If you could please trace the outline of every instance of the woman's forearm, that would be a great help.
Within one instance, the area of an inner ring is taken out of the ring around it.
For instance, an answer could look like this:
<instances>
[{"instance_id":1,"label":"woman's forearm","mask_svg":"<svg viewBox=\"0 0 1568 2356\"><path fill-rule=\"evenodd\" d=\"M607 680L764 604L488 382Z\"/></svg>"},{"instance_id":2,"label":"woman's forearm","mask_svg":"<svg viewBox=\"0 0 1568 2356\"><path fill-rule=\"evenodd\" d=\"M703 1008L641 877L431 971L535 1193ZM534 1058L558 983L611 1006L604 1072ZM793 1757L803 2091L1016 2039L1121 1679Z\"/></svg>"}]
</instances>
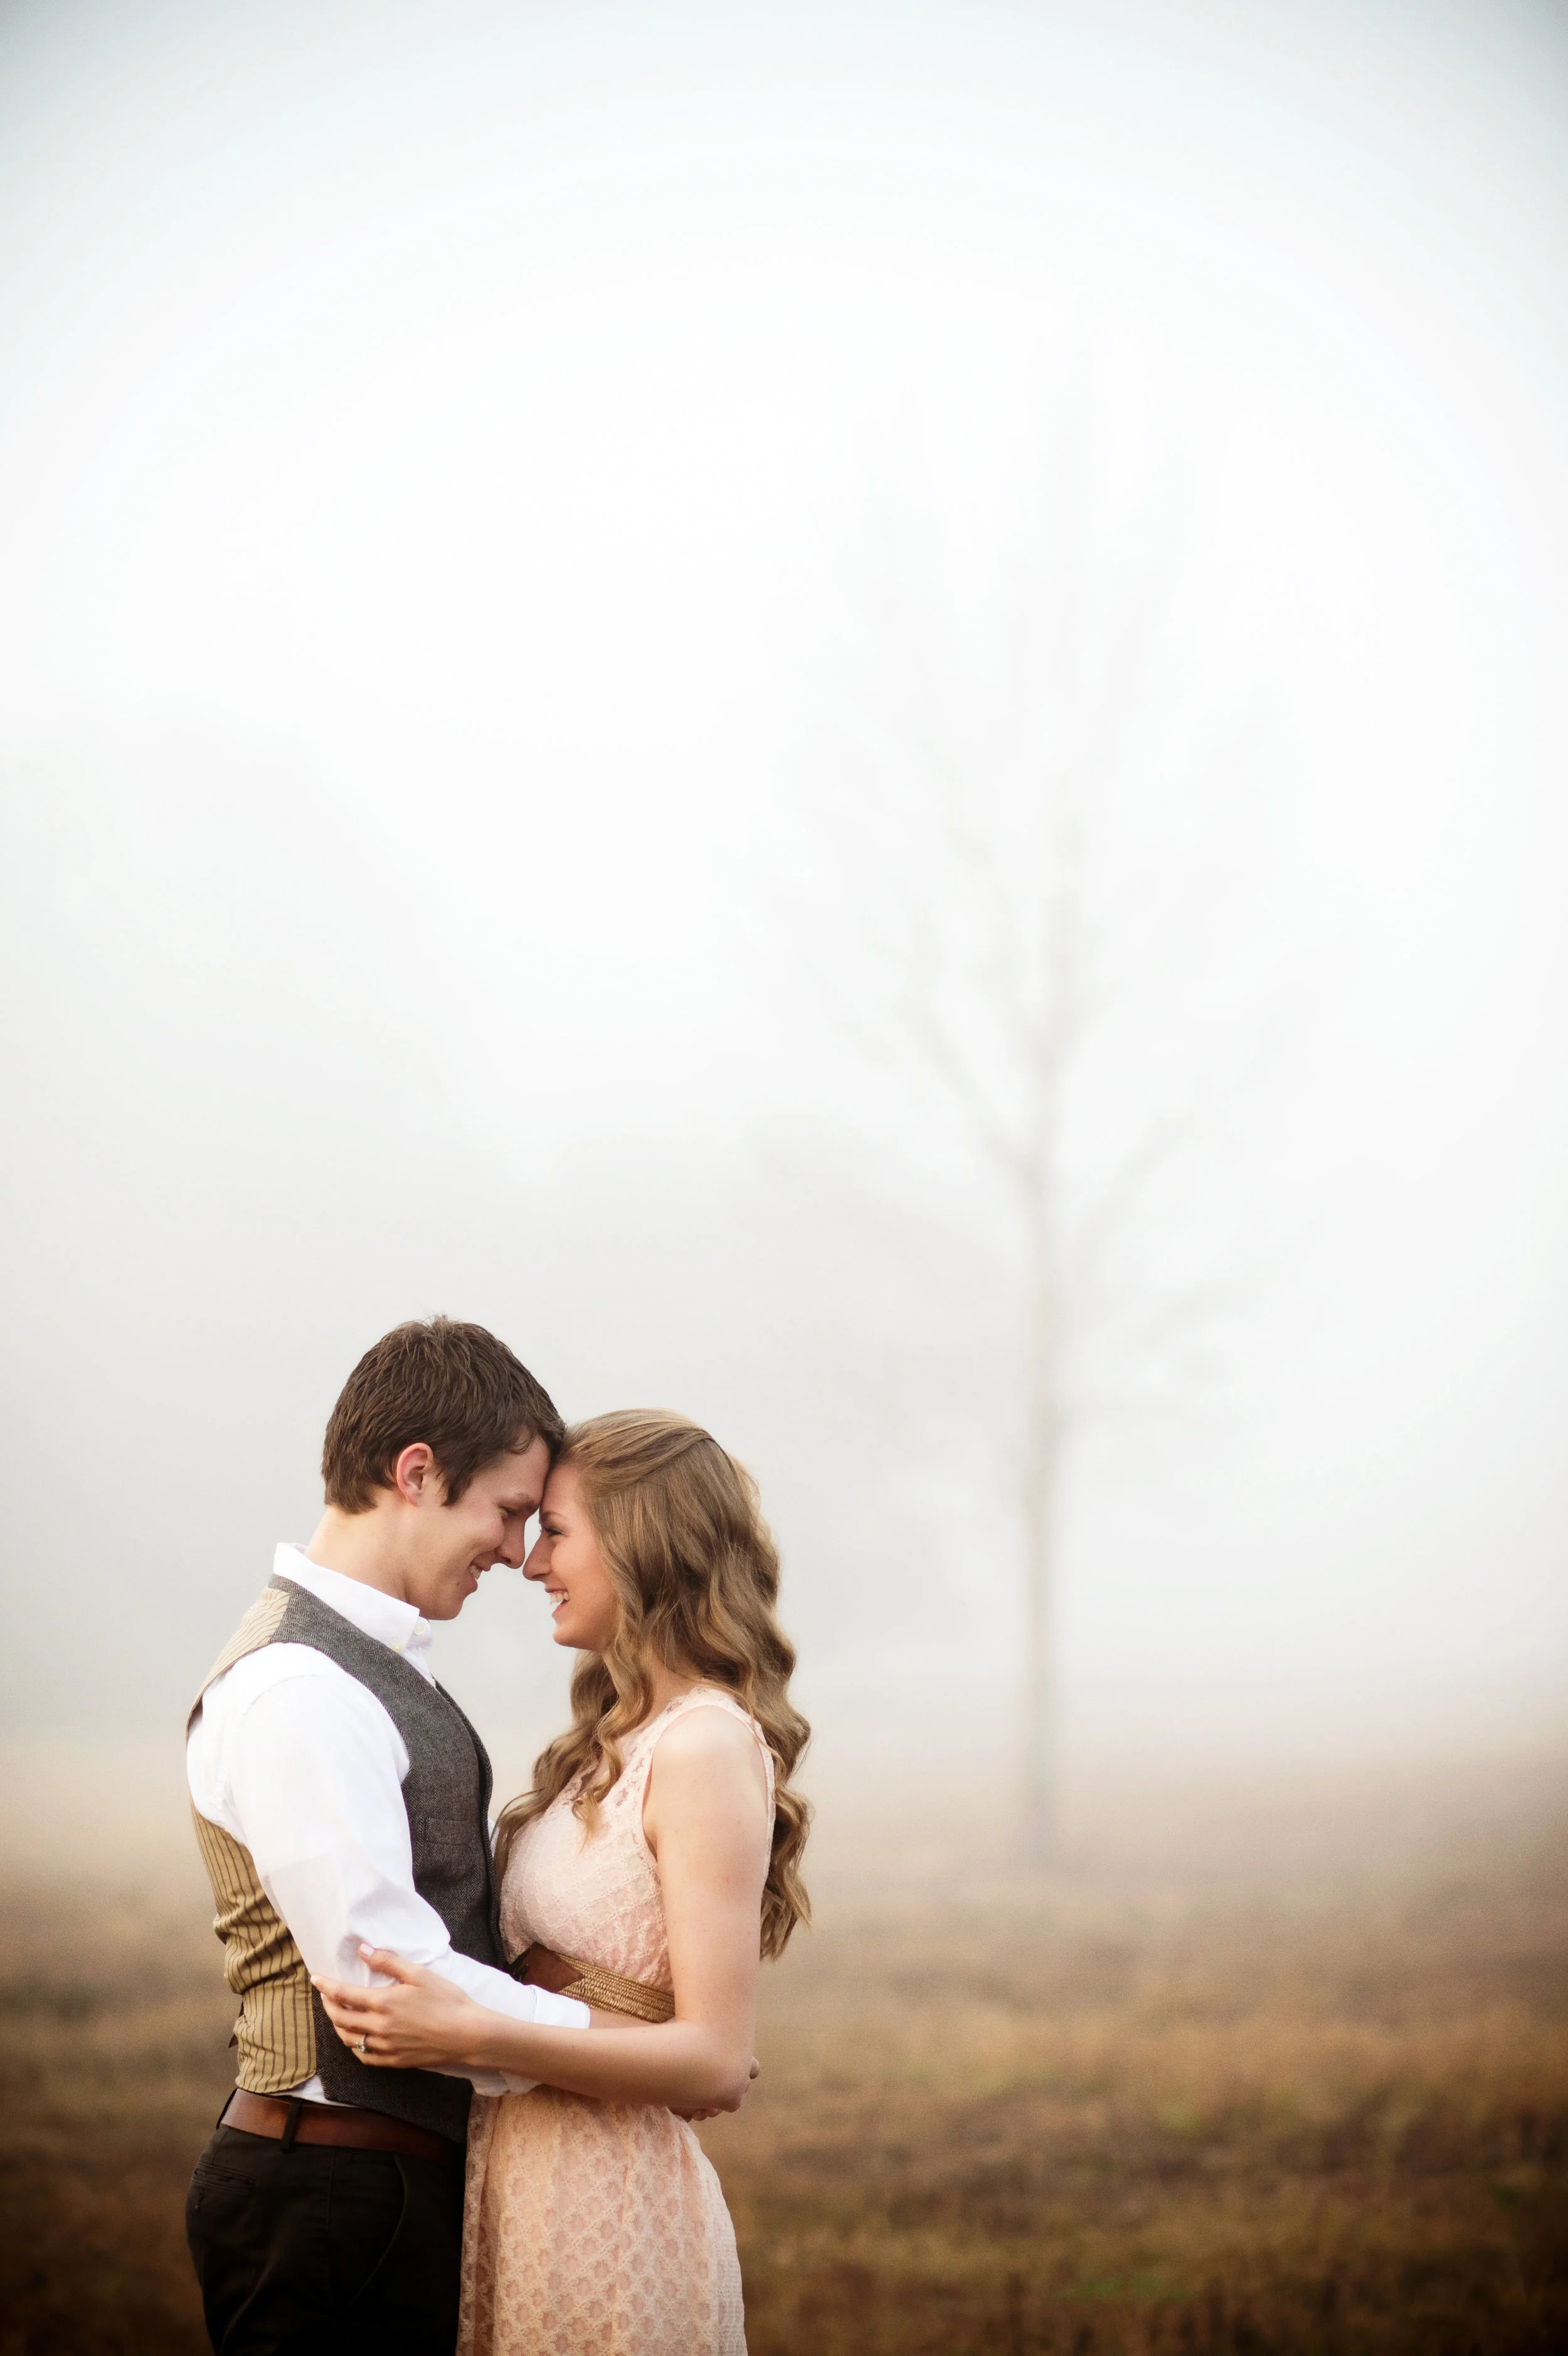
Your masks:
<instances>
[{"instance_id":1,"label":"woman's forearm","mask_svg":"<svg viewBox=\"0 0 1568 2356\"><path fill-rule=\"evenodd\" d=\"M571 2093L610 2103L657 2105L678 2110L738 2108L749 2083L752 2046L700 2023L677 2020L658 2025L580 2030L517 2021L477 2007L478 2019L472 2045L457 2059L464 2066L496 2068Z\"/></svg>"}]
</instances>

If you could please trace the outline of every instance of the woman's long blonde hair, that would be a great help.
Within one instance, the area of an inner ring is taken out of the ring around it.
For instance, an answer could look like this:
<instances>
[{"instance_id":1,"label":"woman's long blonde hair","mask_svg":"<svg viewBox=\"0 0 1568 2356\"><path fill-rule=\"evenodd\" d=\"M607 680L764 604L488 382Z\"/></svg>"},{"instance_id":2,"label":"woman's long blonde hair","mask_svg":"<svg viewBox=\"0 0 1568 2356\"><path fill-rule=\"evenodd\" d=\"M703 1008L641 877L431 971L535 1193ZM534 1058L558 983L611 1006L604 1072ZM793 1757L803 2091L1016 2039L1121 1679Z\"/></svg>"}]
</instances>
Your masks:
<instances>
[{"instance_id":1,"label":"woman's long blonde hair","mask_svg":"<svg viewBox=\"0 0 1568 2356\"><path fill-rule=\"evenodd\" d=\"M585 1655L571 1679L573 1724L538 1757L531 1791L507 1804L498 1821L496 1863L502 1874L514 1839L586 1768L573 1807L592 1833L601 1803L623 1772L622 1743L647 1718L653 1700L652 1661L727 1689L756 1720L775 1762L776 1812L762 1908L761 1951L768 1958L781 1954L797 1922L809 1922L809 1905L798 1869L809 1822L809 1805L787 1783L811 1732L786 1694L796 1656L775 1619L779 1563L751 1475L701 1428L682 1418L652 1410L627 1410L596 1418L569 1429L558 1462L575 1466L605 1569L620 1601L617 1627L603 1655Z\"/></svg>"}]
</instances>

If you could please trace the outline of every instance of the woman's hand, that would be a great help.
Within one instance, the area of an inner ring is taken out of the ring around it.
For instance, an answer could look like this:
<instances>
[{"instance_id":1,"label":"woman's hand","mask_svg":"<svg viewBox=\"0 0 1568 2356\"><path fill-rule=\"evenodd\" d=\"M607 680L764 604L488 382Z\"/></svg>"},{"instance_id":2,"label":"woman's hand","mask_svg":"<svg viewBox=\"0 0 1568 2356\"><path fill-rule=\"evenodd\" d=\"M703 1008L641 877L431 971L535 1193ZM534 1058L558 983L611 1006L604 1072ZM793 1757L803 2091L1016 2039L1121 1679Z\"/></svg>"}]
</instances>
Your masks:
<instances>
[{"instance_id":1,"label":"woman's hand","mask_svg":"<svg viewBox=\"0 0 1568 2356\"><path fill-rule=\"evenodd\" d=\"M392 1987L358 1987L324 1976L313 1980L334 2028L355 2056L371 2066L428 2069L464 2063L484 2019L483 2008L442 1976L409 1964L393 1952L361 1947L360 1953L372 1970L393 1980Z\"/></svg>"}]
</instances>

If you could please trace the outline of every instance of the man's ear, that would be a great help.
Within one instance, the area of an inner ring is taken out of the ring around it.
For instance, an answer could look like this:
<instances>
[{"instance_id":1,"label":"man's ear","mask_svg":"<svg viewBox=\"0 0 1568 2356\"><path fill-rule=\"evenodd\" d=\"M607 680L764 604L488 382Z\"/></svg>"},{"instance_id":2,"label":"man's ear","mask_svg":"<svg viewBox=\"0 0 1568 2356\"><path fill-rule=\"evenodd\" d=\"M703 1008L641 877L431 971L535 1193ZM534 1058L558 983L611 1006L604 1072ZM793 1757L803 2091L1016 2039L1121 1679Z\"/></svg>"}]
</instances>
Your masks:
<instances>
[{"instance_id":1,"label":"man's ear","mask_svg":"<svg viewBox=\"0 0 1568 2356\"><path fill-rule=\"evenodd\" d=\"M392 1469L392 1485L394 1492L402 1502L416 1506L444 1503L444 1483L430 1446L423 1442L414 1442L400 1451Z\"/></svg>"}]
</instances>

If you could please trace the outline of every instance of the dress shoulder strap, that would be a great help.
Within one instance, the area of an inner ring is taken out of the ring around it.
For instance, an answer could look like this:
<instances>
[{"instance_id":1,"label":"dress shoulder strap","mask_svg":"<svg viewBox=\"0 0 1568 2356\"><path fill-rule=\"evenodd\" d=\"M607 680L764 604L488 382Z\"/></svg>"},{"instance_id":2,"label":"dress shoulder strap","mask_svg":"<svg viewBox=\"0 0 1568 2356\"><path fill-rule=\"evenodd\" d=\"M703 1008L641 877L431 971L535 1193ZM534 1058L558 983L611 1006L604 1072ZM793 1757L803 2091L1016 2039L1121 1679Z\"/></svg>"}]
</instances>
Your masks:
<instances>
[{"instance_id":1,"label":"dress shoulder strap","mask_svg":"<svg viewBox=\"0 0 1568 2356\"><path fill-rule=\"evenodd\" d=\"M720 1708L750 1728L763 1761L770 1819L774 1810L775 1779L773 1759L758 1723L731 1695L716 1687L701 1686L691 1688L635 1732L622 1781L612 1792L604 1804L618 1815L645 1866L656 1881L658 1867L648 1846L642 1820L649 1776L657 1744L672 1720L699 1708ZM624 1800L617 1804L617 1794L624 1791Z\"/></svg>"},{"instance_id":2,"label":"dress shoulder strap","mask_svg":"<svg viewBox=\"0 0 1568 2356\"><path fill-rule=\"evenodd\" d=\"M763 1762L770 1807L773 1802L775 1784L775 1762L759 1723L732 1695L719 1687L699 1684L677 1698L656 1720L652 1721L648 1730L651 1737L642 1766L645 1783L659 1738L675 1719L701 1708L715 1708L723 1710L749 1729L758 1745Z\"/></svg>"}]
</instances>

